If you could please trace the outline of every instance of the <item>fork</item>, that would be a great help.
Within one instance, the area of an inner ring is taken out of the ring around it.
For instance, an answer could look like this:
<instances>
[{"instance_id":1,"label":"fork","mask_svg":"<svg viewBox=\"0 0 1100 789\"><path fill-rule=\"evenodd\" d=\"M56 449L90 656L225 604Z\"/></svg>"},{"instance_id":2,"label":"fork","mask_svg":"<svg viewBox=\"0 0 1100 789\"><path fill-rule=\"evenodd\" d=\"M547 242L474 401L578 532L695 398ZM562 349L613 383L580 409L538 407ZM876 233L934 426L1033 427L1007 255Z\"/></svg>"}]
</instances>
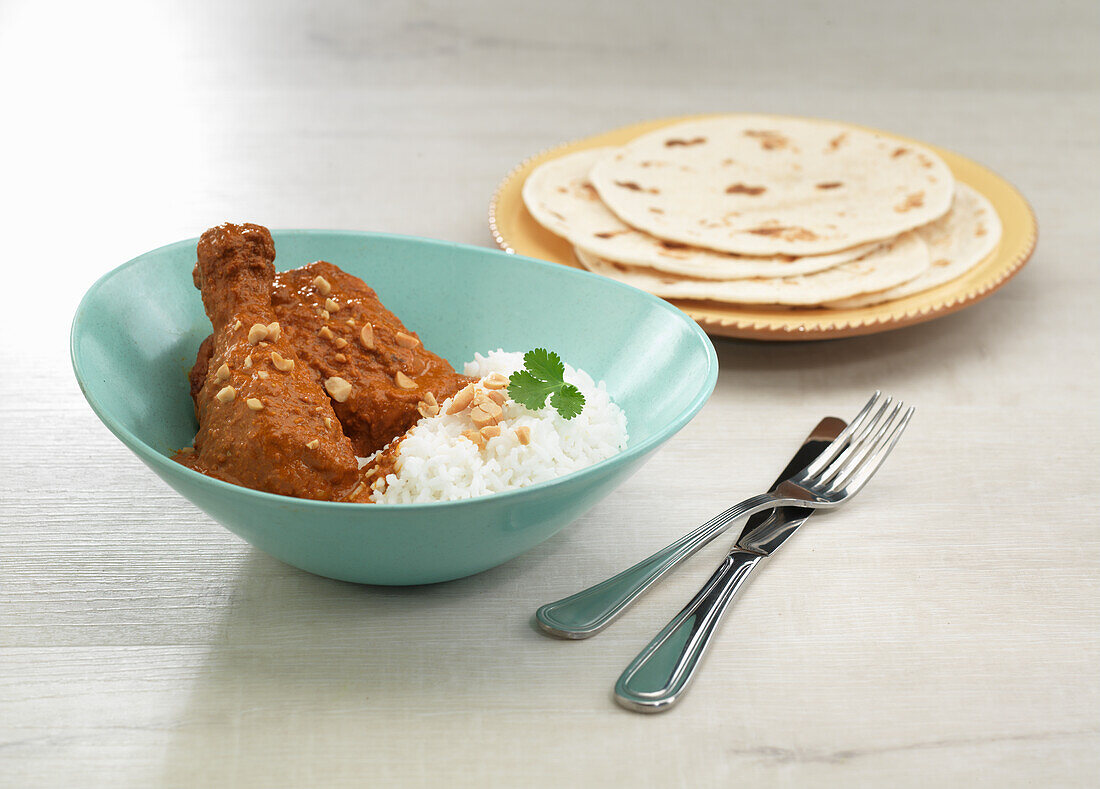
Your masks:
<instances>
[{"instance_id":1,"label":"fork","mask_svg":"<svg viewBox=\"0 0 1100 789\"><path fill-rule=\"evenodd\" d=\"M568 639L587 638L601 631L662 577L728 529L737 520L763 510L789 506L828 509L839 507L863 488L893 449L915 410L899 402L891 408L892 399L876 391L856 417L814 461L767 493L749 498L731 507L653 555L613 577L575 594L538 608L536 622L549 634Z\"/></svg>"}]
</instances>

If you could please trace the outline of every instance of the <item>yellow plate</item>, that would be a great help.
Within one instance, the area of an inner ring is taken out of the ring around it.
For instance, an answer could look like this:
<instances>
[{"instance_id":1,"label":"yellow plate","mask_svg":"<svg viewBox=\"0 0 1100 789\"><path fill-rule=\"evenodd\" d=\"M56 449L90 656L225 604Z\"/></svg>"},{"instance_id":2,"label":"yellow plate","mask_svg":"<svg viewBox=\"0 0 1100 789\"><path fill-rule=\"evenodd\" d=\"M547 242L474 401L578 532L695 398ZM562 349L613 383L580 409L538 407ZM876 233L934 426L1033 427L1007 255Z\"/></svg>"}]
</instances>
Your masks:
<instances>
[{"instance_id":1,"label":"yellow plate","mask_svg":"<svg viewBox=\"0 0 1100 789\"><path fill-rule=\"evenodd\" d=\"M957 279L921 293L890 302L856 309L790 308L679 300L670 301L694 318L709 334L770 340L798 340L825 339L875 333L926 321L954 312L989 295L1015 275L1031 255L1037 239L1037 223L1029 204L1011 184L986 168L960 155L921 142L941 156L957 178L987 196L1002 220L1003 234L998 245L984 260ZM580 268L569 242L540 226L526 209L521 196L522 184L533 169L543 162L586 148L622 145L647 132L681 122L710 116L705 115L662 119L633 125L553 148L521 163L503 180L490 204L489 225L496 243L506 251ZM905 144L918 142L897 135L870 129Z\"/></svg>"}]
</instances>

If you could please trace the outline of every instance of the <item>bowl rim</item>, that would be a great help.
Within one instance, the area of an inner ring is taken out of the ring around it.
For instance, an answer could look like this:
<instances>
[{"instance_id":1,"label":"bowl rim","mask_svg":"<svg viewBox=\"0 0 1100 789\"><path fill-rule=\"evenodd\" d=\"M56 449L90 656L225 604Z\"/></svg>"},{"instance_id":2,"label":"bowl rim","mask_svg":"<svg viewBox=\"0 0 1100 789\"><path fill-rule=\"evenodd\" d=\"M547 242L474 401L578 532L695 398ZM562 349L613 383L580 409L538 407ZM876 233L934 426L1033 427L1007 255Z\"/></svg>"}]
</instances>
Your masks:
<instances>
[{"instance_id":1,"label":"bowl rim","mask_svg":"<svg viewBox=\"0 0 1100 789\"><path fill-rule=\"evenodd\" d=\"M340 508L341 512L411 512L444 507L469 506L500 501L565 484L582 476L639 458L662 444L678 432L696 415L712 394L717 382L719 367L716 351L710 338L692 318L672 304L632 286L585 271L563 267L554 263L492 248L417 236L357 230L287 228L270 230L277 245L279 236L354 236L476 251L491 256L503 256L568 277L597 280L614 289L620 289L674 315L685 323L704 348L707 361L706 375L697 392L675 417L651 436L606 459L556 478L501 492L459 500L394 504L316 500L271 493L229 483L188 468L154 448L110 415L86 385L87 372L77 350L78 336L87 320L92 297L117 275L149 257L182 247L196 247L198 237L172 242L142 253L101 275L82 296L75 313L70 331L70 359L80 391L98 418L118 439L156 472L160 469L172 474L179 472L201 484L209 484L230 494L259 497L277 503Z\"/></svg>"}]
</instances>

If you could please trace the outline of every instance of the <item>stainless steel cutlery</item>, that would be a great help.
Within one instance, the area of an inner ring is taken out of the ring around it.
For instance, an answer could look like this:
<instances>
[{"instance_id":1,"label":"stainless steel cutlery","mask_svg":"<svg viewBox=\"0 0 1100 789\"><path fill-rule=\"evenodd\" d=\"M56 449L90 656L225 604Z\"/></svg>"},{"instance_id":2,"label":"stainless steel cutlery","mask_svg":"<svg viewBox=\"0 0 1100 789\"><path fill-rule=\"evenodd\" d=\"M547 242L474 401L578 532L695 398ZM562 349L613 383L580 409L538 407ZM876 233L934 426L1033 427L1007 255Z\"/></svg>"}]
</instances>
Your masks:
<instances>
[{"instance_id":1,"label":"stainless steel cutlery","mask_svg":"<svg viewBox=\"0 0 1100 789\"><path fill-rule=\"evenodd\" d=\"M661 578L730 527L738 518L753 515L728 555L693 600L652 640L625 670L615 686L616 699L628 709L653 713L670 708L686 690L730 602L755 568L781 545L817 509L831 509L843 504L863 488L895 446L915 410L876 392L848 426L836 418L824 418L769 491L740 502L641 562L611 578L561 600L542 606L535 615L540 628L553 635L571 639L588 638L606 627Z\"/></svg>"}]
</instances>

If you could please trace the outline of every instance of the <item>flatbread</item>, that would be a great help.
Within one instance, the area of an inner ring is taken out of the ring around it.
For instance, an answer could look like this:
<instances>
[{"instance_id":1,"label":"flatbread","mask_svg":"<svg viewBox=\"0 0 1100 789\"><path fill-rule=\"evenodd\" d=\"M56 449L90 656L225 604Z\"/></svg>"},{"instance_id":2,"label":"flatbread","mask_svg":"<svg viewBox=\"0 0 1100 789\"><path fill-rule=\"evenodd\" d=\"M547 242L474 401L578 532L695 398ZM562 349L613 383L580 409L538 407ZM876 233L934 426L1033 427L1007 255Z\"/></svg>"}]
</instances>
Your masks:
<instances>
[{"instance_id":1,"label":"flatbread","mask_svg":"<svg viewBox=\"0 0 1100 789\"><path fill-rule=\"evenodd\" d=\"M746 255L809 255L833 252L875 240L887 239L941 217L950 207L955 179L942 159L927 148L836 122L759 115L717 117L678 124L643 135L595 163L589 177L604 204L628 225L666 240Z\"/></svg>"},{"instance_id":2,"label":"flatbread","mask_svg":"<svg viewBox=\"0 0 1100 789\"><path fill-rule=\"evenodd\" d=\"M739 279L719 281L669 277L648 269L623 266L575 249L578 260L589 270L666 298L713 301L748 304L773 304L797 306L813 306L863 293L882 290L915 278L930 266L927 246L914 232L907 232L865 257L819 272L789 277Z\"/></svg>"},{"instance_id":3,"label":"flatbread","mask_svg":"<svg viewBox=\"0 0 1100 789\"><path fill-rule=\"evenodd\" d=\"M595 162L617 149L611 148L593 148L558 157L540 165L525 180L521 194L529 212L541 225L592 255L620 263L650 267L661 271L694 277L713 279L786 276L822 270L866 255L878 246L877 242L826 255L799 258L785 255L762 257L734 255L662 240L628 226L605 206L588 180L588 174Z\"/></svg>"},{"instance_id":4,"label":"flatbread","mask_svg":"<svg viewBox=\"0 0 1100 789\"><path fill-rule=\"evenodd\" d=\"M957 183L953 206L947 215L915 231L928 247L931 265L924 273L909 281L887 290L833 302L829 306L839 308L856 308L901 298L932 288L957 278L981 262L999 243L1002 233L1002 225L996 210L984 196L966 184Z\"/></svg>"}]
</instances>

